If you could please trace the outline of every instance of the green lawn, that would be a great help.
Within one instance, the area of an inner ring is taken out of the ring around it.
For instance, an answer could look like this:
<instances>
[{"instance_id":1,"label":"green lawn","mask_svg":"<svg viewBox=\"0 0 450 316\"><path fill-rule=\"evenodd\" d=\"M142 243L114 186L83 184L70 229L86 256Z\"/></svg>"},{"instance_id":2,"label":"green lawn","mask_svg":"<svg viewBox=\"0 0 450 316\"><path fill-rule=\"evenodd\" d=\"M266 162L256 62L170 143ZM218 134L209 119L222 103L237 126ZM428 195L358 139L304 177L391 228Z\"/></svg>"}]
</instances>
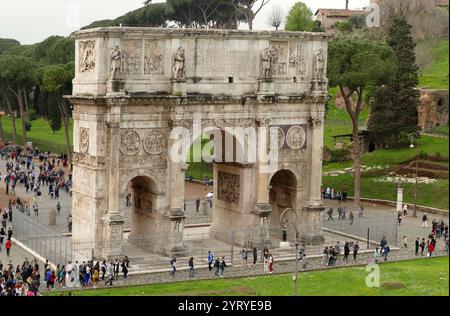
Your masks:
<instances>
[{"instance_id":1,"label":"green lawn","mask_svg":"<svg viewBox=\"0 0 450 316\"><path fill-rule=\"evenodd\" d=\"M54 133L51 129L48 121L42 118L31 121L32 126L31 131L27 132L28 141L33 142L33 146L36 146L44 150L49 150L53 152L65 152L65 136L63 127L58 131ZM12 129L11 118L3 116L1 119L4 133L7 140L12 140ZM22 139L22 124L21 119L16 119L16 129L18 144L23 144ZM71 118L69 129L69 136L70 142L73 142L73 121ZM70 145L73 149L73 144Z\"/></svg>"},{"instance_id":2,"label":"green lawn","mask_svg":"<svg viewBox=\"0 0 450 316\"><path fill-rule=\"evenodd\" d=\"M449 180L438 179L436 184L418 184L417 191L417 201L418 205L427 206L449 210L449 200L448 196L449 188ZM393 183L382 183L374 181L377 178L367 177L361 177L361 190L363 198L370 198L396 201L397 188L397 184ZM341 175L343 176L333 177L323 176L323 188L327 187L336 188L337 190L346 189L350 197L354 195L354 178L350 175ZM402 184L402 188L404 188L404 202L409 203L414 203L414 184Z\"/></svg>"},{"instance_id":3,"label":"green lawn","mask_svg":"<svg viewBox=\"0 0 450 316\"><path fill-rule=\"evenodd\" d=\"M446 40L430 41L423 46L430 46L428 50L427 55L432 62L424 67L421 71L422 72L420 80L419 86L423 88L438 89L448 89L449 83L449 76L448 72L449 66L449 43L448 39Z\"/></svg>"},{"instance_id":4,"label":"green lawn","mask_svg":"<svg viewBox=\"0 0 450 316\"><path fill-rule=\"evenodd\" d=\"M365 271L365 267L343 268L323 271L300 273L299 278L299 295L304 296L449 296L449 259L445 258L439 258L380 264L380 288L367 288L365 281L369 273ZM184 282L120 288L77 292L73 292L77 296L223 296L289 296L293 294L293 287L292 274L258 277ZM48 295L57 295L57 293L51 293Z\"/></svg>"}]
</instances>

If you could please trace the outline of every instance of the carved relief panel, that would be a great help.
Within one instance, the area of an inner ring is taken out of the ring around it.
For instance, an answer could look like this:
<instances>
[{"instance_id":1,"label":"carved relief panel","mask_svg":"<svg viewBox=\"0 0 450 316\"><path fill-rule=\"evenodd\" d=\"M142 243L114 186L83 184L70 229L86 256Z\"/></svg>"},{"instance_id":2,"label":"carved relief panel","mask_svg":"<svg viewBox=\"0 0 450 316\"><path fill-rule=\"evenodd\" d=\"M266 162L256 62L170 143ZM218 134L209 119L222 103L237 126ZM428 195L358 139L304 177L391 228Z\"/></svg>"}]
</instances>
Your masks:
<instances>
[{"instance_id":1,"label":"carved relief panel","mask_svg":"<svg viewBox=\"0 0 450 316\"><path fill-rule=\"evenodd\" d=\"M122 132L120 136L120 152L126 155L136 155L139 151L141 147L141 139L139 135L136 131L132 130L127 130L123 132Z\"/></svg>"},{"instance_id":2,"label":"carved relief panel","mask_svg":"<svg viewBox=\"0 0 450 316\"><path fill-rule=\"evenodd\" d=\"M81 128L80 131L80 142L79 146L80 150L80 153L87 153L89 149L89 133L88 129L84 128Z\"/></svg>"},{"instance_id":3,"label":"carved relief panel","mask_svg":"<svg viewBox=\"0 0 450 316\"><path fill-rule=\"evenodd\" d=\"M164 75L164 69L163 50L160 42L150 40L145 43L144 67L144 75Z\"/></svg>"},{"instance_id":4,"label":"carved relief panel","mask_svg":"<svg viewBox=\"0 0 450 316\"><path fill-rule=\"evenodd\" d=\"M273 76L285 76L287 73L288 50L288 42L280 41L271 41L270 44L270 49L271 49L273 53L272 62L272 72Z\"/></svg>"},{"instance_id":5,"label":"carved relief panel","mask_svg":"<svg viewBox=\"0 0 450 316\"><path fill-rule=\"evenodd\" d=\"M304 76L306 75L306 59L304 47L300 44L295 43L291 43L290 47L289 60L289 67L293 72L293 74Z\"/></svg>"},{"instance_id":6,"label":"carved relief panel","mask_svg":"<svg viewBox=\"0 0 450 316\"><path fill-rule=\"evenodd\" d=\"M223 172L218 172L218 199L225 202L238 204L240 195L240 176Z\"/></svg>"},{"instance_id":7,"label":"carved relief panel","mask_svg":"<svg viewBox=\"0 0 450 316\"><path fill-rule=\"evenodd\" d=\"M95 40L91 40L87 41L80 41L79 44L79 72L82 73L91 72L95 69L96 63L95 64L96 56L96 52L95 50L96 44Z\"/></svg>"}]
</instances>

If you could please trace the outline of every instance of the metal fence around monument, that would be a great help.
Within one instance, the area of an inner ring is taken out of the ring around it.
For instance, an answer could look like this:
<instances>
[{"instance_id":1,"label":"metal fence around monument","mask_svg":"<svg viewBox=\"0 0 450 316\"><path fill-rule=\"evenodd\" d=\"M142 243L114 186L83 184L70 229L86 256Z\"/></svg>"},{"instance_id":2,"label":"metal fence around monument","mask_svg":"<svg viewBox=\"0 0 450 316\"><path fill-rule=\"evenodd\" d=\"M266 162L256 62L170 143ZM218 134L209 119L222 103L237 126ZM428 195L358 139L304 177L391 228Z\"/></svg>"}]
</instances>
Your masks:
<instances>
[{"instance_id":1,"label":"metal fence around monument","mask_svg":"<svg viewBox=\"0 0 450 316\"><path fill-rule=\"evenodd\" d=\"M352 224L350 221L347 214L347 219L341 220L335 217L333 220L328 220L326 215L323 220L323 227L325 231L335 233L351 239L357 239L366 243L369 248L374 248L374 242L377 246L383 237L388 241L389 245L396 247L398 246L398 231L399 227L398 222L394 219L387 219L383 217L360 218L357 214Z\"/></svg>"},{"instance_id":2,"label":"metal fence around monument","mask_svg":"<svg viewBox=\"0 0 450 316\"><path fill-rule=\"evenodd\" d=\"M13 218L13 237L46 259L55 264L65 264L69 261L101 260L101 257L94 255L93 248L97 249L97 253L102 253L105 248L120 248L121 255L130 257L132 267L130 272L139 272L169 269L170 258L155 251L154 246L167 244L167 238L155 235L143 235L125 239L118 244L102 243L95 241L84 241L72 242L70 235L59 233L34 218L20 212L15 212ZM208 250L216 256L225 257L228 263L237 264L242 262L242 252L243 248L248 256L248 264L252 263L253 257L252 252L253 246L258 248L258 262L262 261L262 251L267 245L277 262L295 258L295 233L292 229L288 230L286 238L290 245L286 248L280 248L280 243L283 239L282 227L272 227L269 232L271 243L267 243L261 239L259 231L255 229L248 229L229 231L219 236L209 232L191 232L185 229L184 240L186 251L176 259L182 267L187 264L192 255L197 266L207 265ZM307 255L320 255L325 245L334 245L338 240L342 243L346 241L353 242L357 240L365 241L369 231L369 240L379 241L382 236L386 237L391 246L397 246L398 234L398 228L396 222L373 218L363 219L356 219L351 226L348 221L328 221L324 218L324 226L327 236L325 244L313 245L307 245ZM365 242L361 244L365 249ZM370 249L375 246L369 245Z\"/></svg>"}]
</instances>

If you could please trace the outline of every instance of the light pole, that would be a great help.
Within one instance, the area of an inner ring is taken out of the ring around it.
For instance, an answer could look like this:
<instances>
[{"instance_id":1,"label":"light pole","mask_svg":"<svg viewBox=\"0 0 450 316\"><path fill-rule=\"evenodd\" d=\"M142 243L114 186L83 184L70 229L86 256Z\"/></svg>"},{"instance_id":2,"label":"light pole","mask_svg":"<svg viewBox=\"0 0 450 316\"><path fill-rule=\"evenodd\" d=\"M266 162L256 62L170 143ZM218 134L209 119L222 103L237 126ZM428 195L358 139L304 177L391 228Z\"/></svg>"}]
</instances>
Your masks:
<instances>
[{"instance_id":1,"label":"light pole","mask_svg":"<svg viewBox=\"0 0 450 316\"><path fill-rule=\"evenodd\" d=\"M419 153L416 154L415 174L415 178L414 195L414 204L413 217L416 218L417 218L417 194L418 174L418 169L419 157ZM415 148L414 142L420 137L420 134L416 132L417 133L410 133L408 136L410 140L411 143L410 148Z\"/></svg>"},{"instance_id":2,"label":"light pole","mask_svg":"<svg viewBox=\"0 0 450 316\"><path fill-rule=\"evenodd\" d=\"M280 225L282 226L283 230L287 229L289 225L289 222L287 217L288 213L293 213L295 216L296 221L291 225L293 225L296 232L295 247L295 273L293 277L294 283L294 296L298 296L298 248L299 244L298 239L299 235L298 226L298 216L294 209L290 208L286 208L282 213L280 217Z\"/></svg>"}]
</instances>

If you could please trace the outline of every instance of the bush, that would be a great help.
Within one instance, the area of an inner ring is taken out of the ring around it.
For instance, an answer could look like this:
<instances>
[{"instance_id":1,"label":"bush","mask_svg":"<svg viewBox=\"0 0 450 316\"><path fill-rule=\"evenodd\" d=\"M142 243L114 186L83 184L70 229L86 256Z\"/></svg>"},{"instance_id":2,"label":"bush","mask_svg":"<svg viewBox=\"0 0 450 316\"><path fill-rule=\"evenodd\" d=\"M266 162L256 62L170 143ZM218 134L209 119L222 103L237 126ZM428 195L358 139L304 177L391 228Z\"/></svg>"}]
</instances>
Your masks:
<instances>
[{"instance_id":1,"label":"bush","mask_svg":"<svg viewBox=\"0 0 450 316\"><path fill-rule=\"evenodd\" d=\"M32 125L30 121L26 121L25 124L25 128L27 132L31 131L31 129Z\"/></svg>"},{"instance_id":2,"label":"bush","mask_svg":"<svg viewBox=\"0 0 450 316\"><path fill-rule=\"evenodd\" d=\"M352 155L348 149L341 149L339 150L334 150L330 151L331 157L329 161L329 162L334 163L345 162L351 160L350 156Z\"/></svg>"},{"instance_id":3,"label":"bush","mask_svg":"<svg viewBox=\"0 0 450 316\"><path fill-rule=\"evenodd\" d=\"M30 112L28 116L29 120L32 121L36 120L40 117L34 112Z\"/></svg>"}]
</instances>

